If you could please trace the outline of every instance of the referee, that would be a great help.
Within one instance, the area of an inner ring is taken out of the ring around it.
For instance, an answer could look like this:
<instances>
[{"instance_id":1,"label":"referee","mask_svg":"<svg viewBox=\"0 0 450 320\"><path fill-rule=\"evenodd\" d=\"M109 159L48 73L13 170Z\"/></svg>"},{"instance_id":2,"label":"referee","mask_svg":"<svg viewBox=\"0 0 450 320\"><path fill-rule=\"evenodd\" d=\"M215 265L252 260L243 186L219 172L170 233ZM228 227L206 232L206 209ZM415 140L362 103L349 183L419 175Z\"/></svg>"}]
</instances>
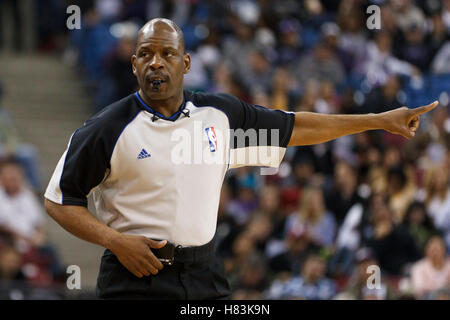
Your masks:
<instances>
[{"instance_id":1,"label":"referee","mask_svg":"<svg viewBox=\"0 0 450 320\"><path fill-rule=\"evenodd\" d=\"M227 169L245 165L258 165L276 167L280 164L287 146L298 146L322 143L345 135L358 133L368 130L382 129L411 139L419 127L419 116L435 108L437 103L413 109L404 107L379 114L355 115L331 115L303 112L290 113L248 104L228 94L194 93L183 89L183 76L190 71L191 57L185 51L184 38L181 29L171 20L158 18L148 22L140 30L137 38L136 51L131 60L132 70L138 81L140 90L110 105L87 121L73 133L67 148L59 161L45 193L45 207L50 216L73 235L106 248L102 258L97 283L97 296L104 299L124 298L145 299L215 299L228 298L231 292L220 260L216 257L214 243L220 191ZM237 133L252 131L257 133L266 131L277 132L268 139L239 139ZM87 209L87 198L92 193L100 223ZM270 154L264 161L254 156L262 153ZM207 163L204 158L213 155L216 159Z\"/></svg>"}]
</instances>

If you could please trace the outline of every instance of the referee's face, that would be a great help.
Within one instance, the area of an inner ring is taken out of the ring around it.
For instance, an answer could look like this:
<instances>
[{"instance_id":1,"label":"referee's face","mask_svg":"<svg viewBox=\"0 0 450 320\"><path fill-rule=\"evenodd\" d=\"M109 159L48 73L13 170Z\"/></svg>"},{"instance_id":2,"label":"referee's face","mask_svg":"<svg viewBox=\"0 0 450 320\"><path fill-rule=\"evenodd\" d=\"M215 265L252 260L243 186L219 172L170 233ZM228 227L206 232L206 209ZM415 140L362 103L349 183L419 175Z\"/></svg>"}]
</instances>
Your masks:
<instances>
[{"instance_id":1,"label":"referee's face","mask_svg":"<svg viewBox=\"0 0 450 320\"><path fill-rule=\"evenodd\" d=\"M133 72L137 78L141 90L148 100L166 100L173 99L177 100L182 97L183 87L183 80L184 74L188 73L190 68L190 56L184 52L184 40L182 34L178 32L169 24L163 21L151 21L140 30L137 41L136 49L136 53L132 58L132 62Z\"/></svg>"}]
</instances>

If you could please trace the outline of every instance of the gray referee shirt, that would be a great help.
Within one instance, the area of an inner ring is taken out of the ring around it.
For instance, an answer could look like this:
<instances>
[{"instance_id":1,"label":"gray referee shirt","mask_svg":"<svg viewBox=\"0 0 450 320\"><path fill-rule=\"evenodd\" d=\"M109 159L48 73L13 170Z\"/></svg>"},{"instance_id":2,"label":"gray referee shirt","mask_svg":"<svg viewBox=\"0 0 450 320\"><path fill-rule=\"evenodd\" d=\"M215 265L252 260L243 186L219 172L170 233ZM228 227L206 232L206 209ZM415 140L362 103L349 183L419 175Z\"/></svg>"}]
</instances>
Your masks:
<instances>
[{"instance_id":1,"label":"gray referee shirt","mask_svg":"<svg viewBox=\"0 0 450 320\"><path fill-rule=\"evenodd\" d=\"M183 105L176 113L168 118L155 111L142 100L138 93L134 93L112 104L85 122L83 126L74 132L66 150L59 161L45 193L46 198L58 204L87 206L87 197L92 193L98 215L101 221L113 229L126 234L142 235L153 239L166 239L180 246L199 246L207 243L213 238L216 228L220 191L227 169L248 165L274 167L279 166L290 138L294 123L295 114L248 104L228 94L216 94L196 93L184 90Z\"/></svg>"}]
</instances>

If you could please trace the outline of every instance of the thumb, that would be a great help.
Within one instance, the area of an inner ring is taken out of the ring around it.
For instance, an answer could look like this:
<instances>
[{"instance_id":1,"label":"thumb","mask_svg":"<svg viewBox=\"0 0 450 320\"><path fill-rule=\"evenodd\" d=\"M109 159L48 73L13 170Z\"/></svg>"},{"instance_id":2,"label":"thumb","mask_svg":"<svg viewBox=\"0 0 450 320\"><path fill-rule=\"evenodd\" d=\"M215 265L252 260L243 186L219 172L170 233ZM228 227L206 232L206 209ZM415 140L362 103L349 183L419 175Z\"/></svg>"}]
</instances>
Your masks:
<instances>
[{"instance_id":1,"label":"thumb","mask_svg":"<svg viewBox=\"0 0 450 320\"><path fill-rule=\"evenodd\" d=\"M415 132L411 130L406 130L404 131L403 132L402 130L401 135L407 139L410 139L414 137L415 136Z\"/></svg>"},{"instance_id":2,"label":"thumb","mask_svg":"<svg viewBox=\"0 0 450 320\"><path fill-rule=\"evenodd\" d=\"M158 241L147 238L146 237L146 242L149 247L152 248L158 249L163 247L167 244L167 240L164 240Z\"/></svg>"}]
</instances>

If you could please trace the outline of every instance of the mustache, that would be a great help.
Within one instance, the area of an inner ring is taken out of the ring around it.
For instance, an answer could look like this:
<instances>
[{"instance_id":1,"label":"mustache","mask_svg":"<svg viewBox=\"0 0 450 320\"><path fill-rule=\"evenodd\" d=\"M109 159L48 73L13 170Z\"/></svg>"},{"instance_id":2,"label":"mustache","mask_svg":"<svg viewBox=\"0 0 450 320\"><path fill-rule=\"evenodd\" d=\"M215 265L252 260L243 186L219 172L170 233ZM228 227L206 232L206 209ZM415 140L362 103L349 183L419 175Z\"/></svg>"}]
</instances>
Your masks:
<instances>
[{"instance_id":1,"label":"mustache","mask_svg":"<svg viewBox=\"0 0 450 320\"><path fill-rule=\"evenodd\" d=\"M160 72L151 72L147 74L146 73L145 80L149 82L153 80L155 78L160 78L164 81L168 81L169 79L168 75L165 74Z\"/></svg>"}]
</instances>

